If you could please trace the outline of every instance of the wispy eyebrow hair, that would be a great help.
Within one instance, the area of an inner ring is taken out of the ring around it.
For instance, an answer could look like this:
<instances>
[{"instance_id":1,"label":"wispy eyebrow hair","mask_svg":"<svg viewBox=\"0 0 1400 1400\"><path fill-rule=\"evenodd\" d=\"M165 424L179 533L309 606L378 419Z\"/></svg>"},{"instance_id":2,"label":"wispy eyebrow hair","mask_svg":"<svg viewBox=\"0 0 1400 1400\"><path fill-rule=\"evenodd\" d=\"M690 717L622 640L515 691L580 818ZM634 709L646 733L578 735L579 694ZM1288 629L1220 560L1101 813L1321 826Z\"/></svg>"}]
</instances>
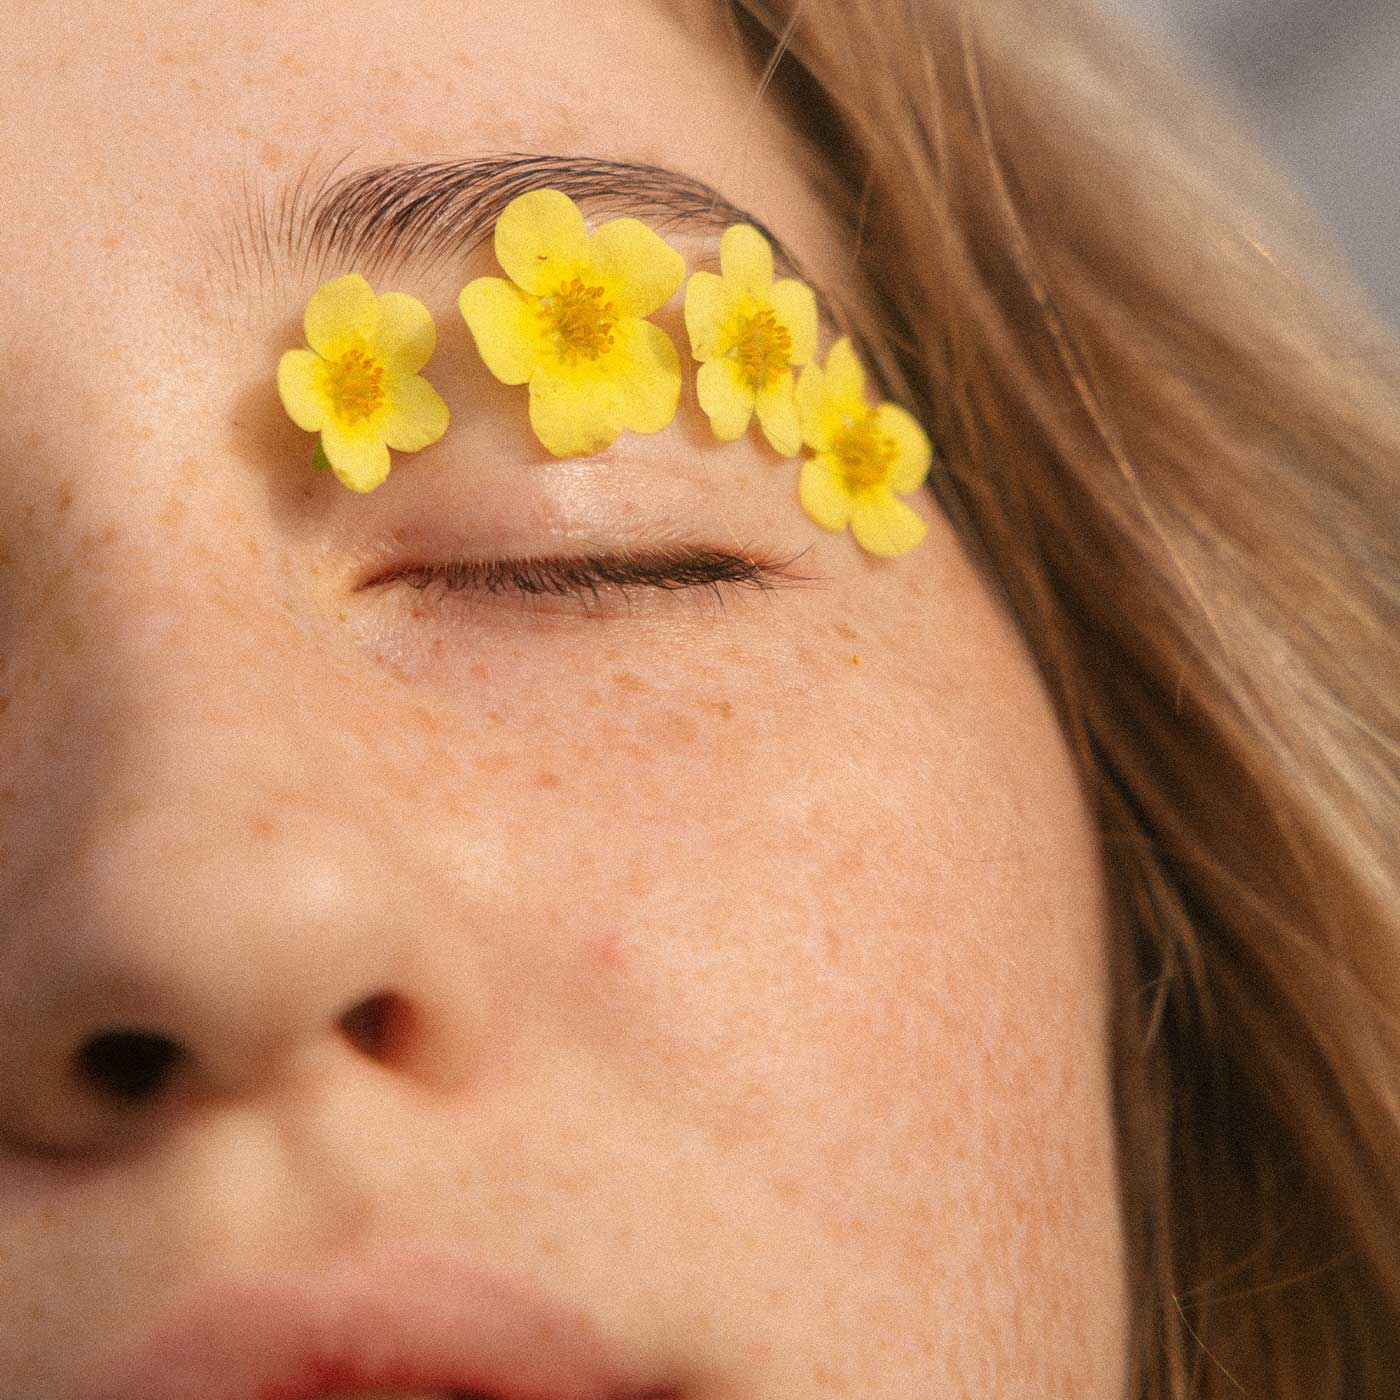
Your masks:
<instances>
[{"instance_id":1,"label":"wispy eyebrow hair","mask_svg":"<svg viewBox=\"0 0 1400 1400\"><path fill-rule=\"evenodd\" d=\"M662 166L590 157L501 153L470 159L373 165L338 174L343 161L316 183L310 166L293 183L273 192L246 183L229 223L227 254L235 283L263 288L283 275L318 278L333 264L375 277L412 265L431 276L461 263L490 238L499 215L512 199L530 190L547 187L561 190L581 205L606 215L627 213L645 218L660 232L717 233L733 223L751 223L769 238L781 273L801 276L794 258L762 222L695 177Z\"/></svg>"}]
</instances>

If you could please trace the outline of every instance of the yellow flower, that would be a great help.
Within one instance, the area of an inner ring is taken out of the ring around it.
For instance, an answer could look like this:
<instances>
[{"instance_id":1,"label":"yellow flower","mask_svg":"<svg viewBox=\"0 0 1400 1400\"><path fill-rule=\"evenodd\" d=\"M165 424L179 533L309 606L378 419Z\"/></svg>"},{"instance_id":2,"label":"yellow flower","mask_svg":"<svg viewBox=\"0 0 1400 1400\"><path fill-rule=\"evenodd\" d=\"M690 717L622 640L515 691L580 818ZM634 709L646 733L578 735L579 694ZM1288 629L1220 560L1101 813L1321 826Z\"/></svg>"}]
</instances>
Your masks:
<instances>
[{"instance_id":1,"label":"yellow flower","mask_svg":"<svg viewBox=\"0 0 1400 1400\"><path fill-rule=\"evenodd\" d=\"M434 353L436 331L428 309L407 294L391 292L377 297L361 275L351 274L324 283L309 299L303 320L308 349L287 350L278 364L278 390L287 413L303 430L320 433L320 449L339 481L355 491L368 492L383 482L390 469L389 449L415 452L438 440L447 429L449 409L434 389L417 373Z\"/></svg>"},{"instance_id":2,"label":"yellow flower","mask_svg":"<svg viewBox=\"0 0 1400 1400\"><path fill-rule=\"evenodd\" d=\"M795 279L773 280L773 256L767 240L753 226L742 224L729 227L721 238L721 276L702 271L694 273L686 286L685 317L694 358L703 362L697 378L698 397L717 438L728 441L742 437L756 411L760 427L771 446L786 457L798 453L802 441L794 395L794 368L807 364L816 353L817 305L811 289Z\"/></svg>"},{"instance_id":3,"label":"yellow flower","mask_svg":"<svg viewBox=\"0 0 1400 1400\"><path fill-rule=\"evenodd\" d=\"M566 194L546 188L519 196L502 211L493 235L497 259L510 280L492 277L476 278L461 291L459 307L490 372L507 385L528 383L530 423L542 444L557 457L585 456L608 447L624 429L655 434L673 421L682 384L679 357L670 336L646 318L673 295L685 274L682 256L638 220L624 217L604 223L589 236L580 210Z\"/></svg>"},{"instance_id":4,"label":"yellow flower","mask_svg":"<svg viewBox=\"0 0 1400 1400\"><path fill-rule=\"evenodd\" d=\"M799 484L800 500L808 516L825 530L842 530L849 523L858 545L874 555L892 557L908 552L921 542L928 528L922 519L895 495L913 493L925 480L931 461L931 447L925 432L909 413L889 401L872 408L865 401L865 372L848 339L843 337L832 346L824 372L815 361L804 368L795 391L803 438L818 454L804 461Z\"/></svg>"}]
</instances>

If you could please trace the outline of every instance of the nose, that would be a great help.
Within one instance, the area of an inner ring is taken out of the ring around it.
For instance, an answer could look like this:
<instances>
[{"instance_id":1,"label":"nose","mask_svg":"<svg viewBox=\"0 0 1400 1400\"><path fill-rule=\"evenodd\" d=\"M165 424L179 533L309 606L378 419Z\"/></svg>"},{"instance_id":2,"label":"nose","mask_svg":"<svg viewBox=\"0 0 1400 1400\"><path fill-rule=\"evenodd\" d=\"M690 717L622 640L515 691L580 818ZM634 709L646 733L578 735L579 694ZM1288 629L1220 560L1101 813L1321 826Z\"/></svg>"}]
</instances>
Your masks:
<instances>
[{"instance_id":1,"label":"nose","mask_svg":"<svg viewBox=\"0 0 1400 1400\"><path fill-rule=\"evenodd\" d=\"M11 708L26 741L17 758L19 811L7 835L11 858L0 874L0 1142L33 1153L78 1154L117 1150L177 1117L236 1100L253 1101L316 1075L373 1073L439 1082L458 1079L471 1053L470 941L443 939L441 929L462 893L441 887L442 875L383 795L405 776L388 770L365 738L373 697L361 697L305 637L244 617L256 640L208 617L171 616L159 627L134 603L89 635L78 659L55 663Z\"/></svg>"}]
</instances>

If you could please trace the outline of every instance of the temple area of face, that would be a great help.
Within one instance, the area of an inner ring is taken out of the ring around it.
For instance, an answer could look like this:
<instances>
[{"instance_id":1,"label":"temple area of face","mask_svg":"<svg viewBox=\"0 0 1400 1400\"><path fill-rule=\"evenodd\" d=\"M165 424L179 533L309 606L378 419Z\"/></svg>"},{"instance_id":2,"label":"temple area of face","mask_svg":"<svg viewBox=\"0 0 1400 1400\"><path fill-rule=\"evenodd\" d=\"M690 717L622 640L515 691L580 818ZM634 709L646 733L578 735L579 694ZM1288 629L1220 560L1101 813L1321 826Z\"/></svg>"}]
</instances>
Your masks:
<instances>
[{"instance_id":1,"label":"temple area of face","mask_svg":"<svg viewBox=\"0 0 1400 1400\"><path fill-rule=\"evenodd\" d=\"M271 190L250 179L233 201L221 253L236 287L267 289L284 278L315 279L348 268L372 279L412 267L427 280L448 275L489 242L500 212L516 197L532 189L559 188L593 216L642 218L664 237L681 236L713 242L716 260L720 233L735 222L758 227L772 245L777 276L803 276L794 256L763 222L696 177L660 166L598 157L508 153L450 161L385 163L343 172L341 161L317 176L315 160L293 182Z\"/></svg>"}]
</instances>

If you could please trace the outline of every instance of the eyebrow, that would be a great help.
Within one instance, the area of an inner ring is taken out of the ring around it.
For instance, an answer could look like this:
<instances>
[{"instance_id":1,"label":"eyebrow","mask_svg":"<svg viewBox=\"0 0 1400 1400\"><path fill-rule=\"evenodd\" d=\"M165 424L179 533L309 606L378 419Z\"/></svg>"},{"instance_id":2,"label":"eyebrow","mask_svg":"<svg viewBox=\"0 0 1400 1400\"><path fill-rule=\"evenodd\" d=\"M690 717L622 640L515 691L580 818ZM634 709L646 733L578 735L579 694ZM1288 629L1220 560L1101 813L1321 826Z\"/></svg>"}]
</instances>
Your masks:
<instances>
[{"instance_id":1,"label":"eyebrow","mask_svg":"<svg viewBox=\"0 0 1400 1400\"><path fill-rule=\"evenodd\" d=\"M461 160L378 164L341 173L342 160L317 181L312 162L294 182L272 190L246 182L229 218L224 251L236 285L266 288L288 273L300 278L321 276L329 266L347 265L368 276L381 276L411 265L432 276L462 262L489 240L502 210L517 196L540 187L560 190L591 211L645 216L659 232L714 234L736 223L750 223L769 239L780 275L802 275L795 258L765 224L696 177L657 165L592 157L506 153Z\"/></svg>"}]
</instances>

